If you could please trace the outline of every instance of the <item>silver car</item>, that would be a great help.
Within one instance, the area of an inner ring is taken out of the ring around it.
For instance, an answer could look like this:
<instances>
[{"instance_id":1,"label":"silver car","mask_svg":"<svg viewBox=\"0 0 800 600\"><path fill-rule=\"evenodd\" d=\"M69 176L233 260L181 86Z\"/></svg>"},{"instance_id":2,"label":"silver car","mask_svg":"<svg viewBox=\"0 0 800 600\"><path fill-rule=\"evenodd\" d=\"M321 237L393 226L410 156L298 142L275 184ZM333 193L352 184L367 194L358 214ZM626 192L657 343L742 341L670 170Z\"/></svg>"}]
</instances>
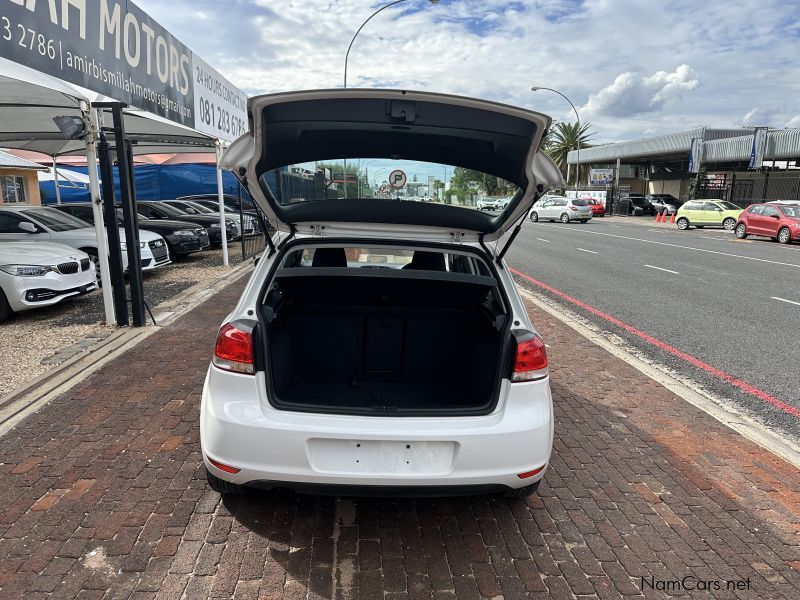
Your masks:
<instances>
[{"instance_id":1,"label":"silver car","mask_svg":"<svg viewBox=\"0 0 800 600\"><path fill-rule=\"evenodd\" d=\"M592 211L587 200L583 199L572 199L564 197L554 196L546 196L536 203L533 207L529 216L531 222L537 222L540 220L546 220L552 222L557 220L566 223L573 221L578 221L584 223L588 221L592 218Z\"/></svg>"}]
</instances>

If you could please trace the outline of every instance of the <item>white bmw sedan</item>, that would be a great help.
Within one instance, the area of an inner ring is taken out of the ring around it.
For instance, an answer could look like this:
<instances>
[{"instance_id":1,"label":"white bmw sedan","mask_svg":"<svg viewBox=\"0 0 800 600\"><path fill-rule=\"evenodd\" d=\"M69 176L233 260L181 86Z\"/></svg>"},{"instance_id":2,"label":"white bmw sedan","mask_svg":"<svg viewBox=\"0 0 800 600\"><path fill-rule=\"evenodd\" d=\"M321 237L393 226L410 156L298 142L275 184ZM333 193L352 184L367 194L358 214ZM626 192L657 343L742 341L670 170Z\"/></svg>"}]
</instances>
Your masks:
<instances>
[{"instance_id":1,"label":"white bmw sedan","mask_svg":"<svg viewBox=\"0 0 800 600\"><path fill-rule=\"evenodd\" d=\"M66 299L87 293L97 289L95 267L87 254L63 244L35 242L0 242L0 321L6 320L14 313L54 304Z\"/></svg>"}]
</instances>

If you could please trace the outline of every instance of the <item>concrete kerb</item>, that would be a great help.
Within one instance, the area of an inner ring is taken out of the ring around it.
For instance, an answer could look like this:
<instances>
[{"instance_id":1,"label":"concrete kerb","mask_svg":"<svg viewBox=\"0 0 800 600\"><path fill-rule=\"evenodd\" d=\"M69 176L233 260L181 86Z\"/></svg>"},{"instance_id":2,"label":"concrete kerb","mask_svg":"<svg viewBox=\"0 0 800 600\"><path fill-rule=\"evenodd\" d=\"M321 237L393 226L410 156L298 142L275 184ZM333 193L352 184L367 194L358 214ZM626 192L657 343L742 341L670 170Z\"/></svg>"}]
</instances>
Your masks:
<instances>
[{"instance_id":1,"label":"concrete kerb","mask_svg":"<svg viewBox=\"0 0 800 600\"><path fill-rule=\"evenodd\" d=\"M521 295L539 308L565 324L587 339L638 370L676 395L709 415L727 427L783 459L796 467L800 468L800 447L792 441L769 429L758 421L743 413L730 401L712 394L689 381L681 378L676 374L648 360L633 349L627 349L605 337L600 329L573 312L556 305L547 298L524 289L518 289Z\"/></svg>"},{"instance_id":2,"label":"concrete kerb","mask_svg":"<svg viewBox=\"0 0 800 600\"><path fill-rule=\"evenodd\" d=\"M254 265L252 261L246 261L219 276L208 281L200 282L153 308L153 313L157 324L139 328L122 328L116 331L92 348L62 363L57 367L22 385L0 399L0 436L4 435L23 419L39 410L50 401L73 387L106 364L137 345L164 326L169 324L225 287L251 271Z\"/></svg>"}]
</instances>

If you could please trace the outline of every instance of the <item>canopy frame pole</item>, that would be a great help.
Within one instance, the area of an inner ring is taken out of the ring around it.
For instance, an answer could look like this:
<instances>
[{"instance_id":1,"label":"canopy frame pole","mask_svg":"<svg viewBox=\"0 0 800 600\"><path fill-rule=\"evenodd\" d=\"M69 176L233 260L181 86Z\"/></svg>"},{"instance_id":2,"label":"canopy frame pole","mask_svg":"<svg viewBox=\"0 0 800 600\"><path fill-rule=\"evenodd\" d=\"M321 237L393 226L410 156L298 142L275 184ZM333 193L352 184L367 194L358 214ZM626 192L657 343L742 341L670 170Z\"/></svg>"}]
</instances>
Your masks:
<instances>
[{"instance_id":1,"label":"canopy frame pole","mask_svg":"<svg viewBox=\"0 0 800 600\"><path fill-rule=\"evenodd\" d=\"M54 182L56 198L56 204L61 206L61 198L59 184L59 177L56 159L56 155L52 155L52 164L54 176Z\"/></svg>"},{"instance_id":2,"label":"canopy frame pole","mask_svg":"<svg viewBox=\"0 0 800 600\"><path fill-rule=\"evenodd\" d=\"M223 188L223 181L221 165L222 155L222 144L220 139L215 139L216 161L216 169L217 187L219 210L220 225L221 231L221 240L223 256L223 266L228 267L229 263L225 210ZM242 236L244 231L244 227L242 222Z\"/></svg>"},{"instance_id":3,"label":"canopy frame pole","mask_svg":"<svg viewBox=\"0 0 800 600\"><path fill-rule=\"evenodd\" d=\"M84 139L85 144L90 190L90 195L97 241L97 255L99 264L101 287L106 325L110 325L115 322L115 315L109 266L108 249L108 244L104 222L97 165L97 150L96 146L98 129L96 119L92 117L91 105L82 105L83 118L85 122L87 134ZM57 173L54 156L54 168L58 203L60 204Z\"/></svg>"}]
</instances>

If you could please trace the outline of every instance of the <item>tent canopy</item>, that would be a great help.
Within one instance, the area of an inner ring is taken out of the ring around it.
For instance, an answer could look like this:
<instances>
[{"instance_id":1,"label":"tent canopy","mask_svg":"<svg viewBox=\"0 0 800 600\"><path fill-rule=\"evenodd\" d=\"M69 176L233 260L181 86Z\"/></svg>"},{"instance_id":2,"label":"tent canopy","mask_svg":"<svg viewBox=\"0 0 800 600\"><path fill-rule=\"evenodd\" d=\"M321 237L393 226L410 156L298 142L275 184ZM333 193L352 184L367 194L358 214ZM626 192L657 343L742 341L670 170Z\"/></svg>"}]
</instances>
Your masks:
<instances>
[{"instance_id":1,"label":"tent canopy","mask_svg":"<svg viewBox=\"0 0 800 600\"><path fill-rule=\"evenodd\" d=\"M63 115L81 115L81 103L94 102L111 102L115 100L61 81L52 77L4 59L0 59L0 122L3 126L0 136L0 147L29 150L46 154L50 157L68 155L83 155L86 149L82 140L66 140L53 121L53 117ZM207 135L147 112L127 107L124 111L124 121L127 137L132 141L134 154L198 152L207 151L215 147L215 139ZM104 109L103 125L110 127L112 123L110 110Z\"/></svg>"}]
</instances>

